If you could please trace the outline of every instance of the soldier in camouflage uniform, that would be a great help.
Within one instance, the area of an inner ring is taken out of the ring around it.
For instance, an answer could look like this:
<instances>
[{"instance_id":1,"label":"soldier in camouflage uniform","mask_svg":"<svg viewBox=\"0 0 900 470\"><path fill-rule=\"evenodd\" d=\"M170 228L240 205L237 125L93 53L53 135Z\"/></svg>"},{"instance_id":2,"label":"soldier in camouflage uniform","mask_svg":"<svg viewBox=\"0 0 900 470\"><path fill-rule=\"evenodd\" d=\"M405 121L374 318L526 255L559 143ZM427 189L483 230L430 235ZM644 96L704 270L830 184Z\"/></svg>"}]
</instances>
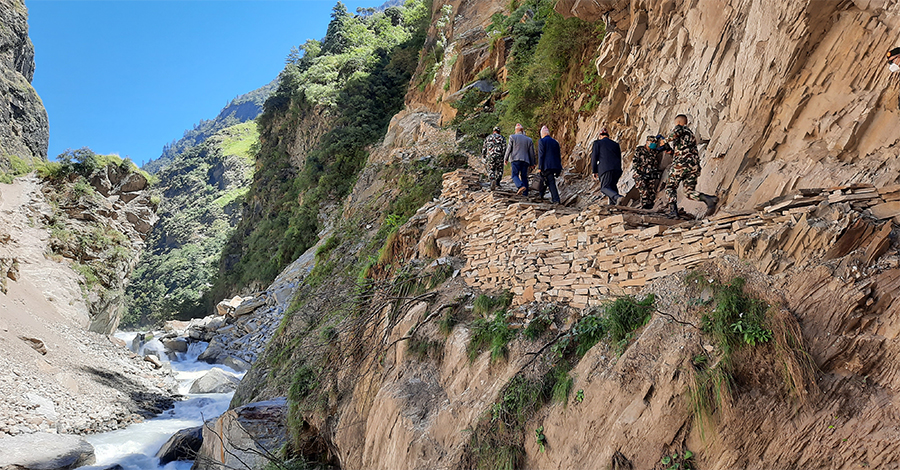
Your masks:
<instances>
[{"instance_id":1,"label":"soldier in camouflage uniform","mask_svg":"<svg viewBox=\"0 0 900 470\"><path fill-rule=\"evenodd\" d=\"M642 206L645 209L652 209L654 205L661 175L661 172L659 168L663 151L671 151L671 149L667 144L659 148L658 141L662 136L649 135L645 145L639 146L635 149L633 160L634 182L640 193Z\"/></svg>"},{"instance_id":2,"label":"soldier in camouflage uniform","mask_svg":"<svg viewBox=\"0 0 900 470\"><path fill-rule=\"evenodd\" d=\"M500 127L494 127L493 132L484 141L482 152L482 159L489 173L489 177L491 181L491 191L497 188L503 175L506 146L506 142L504 138L500 133Z\"/></svg>"},{"instance_id":3,"label":"soldier in camouflage uniform","mask_svg":"<svg viewBox=\"0 0 900 470\"><path fill-rule=\"evenodd\" d=\"M678 184L683 184L686 196L690 199L702 201L707 205L707 216L713 214L719 199L715 196L707 195L696 191L697 180L700 174L700 160L696 140L692 132L687 126L687 117L679 114L675 119L676 126L666 141L671 144L674 154L672 167L666 187L669 203L669 217L678 218L677 195Z\"/></svg>"}]
</instances>

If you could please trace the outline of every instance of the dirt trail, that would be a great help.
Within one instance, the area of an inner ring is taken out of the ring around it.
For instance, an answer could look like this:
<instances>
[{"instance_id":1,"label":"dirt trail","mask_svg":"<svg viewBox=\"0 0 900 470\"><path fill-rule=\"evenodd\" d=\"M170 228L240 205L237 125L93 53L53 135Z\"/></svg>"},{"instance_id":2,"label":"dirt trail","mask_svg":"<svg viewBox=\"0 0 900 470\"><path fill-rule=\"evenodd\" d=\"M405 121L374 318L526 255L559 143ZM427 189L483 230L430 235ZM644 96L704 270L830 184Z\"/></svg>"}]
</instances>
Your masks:
<instances>
[{"instance_id":1,"label":"dirt trail","mask_svg":"<svg viewBox=\"0 0 900 470\"><path fill-rule=\"evenodd\" d=\"M10 235L10 242L0 246L0 257L18 258L20 265L21 279L17 282L22 286L31 285L22 294L26 295L29 303L51 302L53 307L40 309L36 312L39 323L46 323L51 312L61 315L75 326L86 327L88 320L88 309L82 298L76 275L65 262L54 261L46 256L50 234L48 230L40 226L40 219L43 214L51 214L50 209L40 193L40 187L37 179L30 176L18 179L12 184L0 185L0 220L4 231Z\"/></svg>"}]
</instances>

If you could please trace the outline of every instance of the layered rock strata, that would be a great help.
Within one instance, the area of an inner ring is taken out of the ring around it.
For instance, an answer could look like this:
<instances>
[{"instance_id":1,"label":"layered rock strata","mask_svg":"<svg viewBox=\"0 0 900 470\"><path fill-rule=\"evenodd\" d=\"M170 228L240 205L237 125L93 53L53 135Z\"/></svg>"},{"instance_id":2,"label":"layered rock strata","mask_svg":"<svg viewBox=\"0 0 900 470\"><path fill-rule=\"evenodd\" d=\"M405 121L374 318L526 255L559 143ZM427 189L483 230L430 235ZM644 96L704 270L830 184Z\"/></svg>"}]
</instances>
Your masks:
<instances>
[{"instance_id":1,"label":"layered rock strata","mask_svg":"<svg viewBox=\"0 0 900 470\"><path fill-rule=\"evenodd\" d=\"M40 97L31 85L35 70L34 47L28 35L28 13L23 0L3 0L0 4L0 22L3 26L0 30L0 171L8 164L6 157L13 155L26 160L33 158L46 159L49 139L49 128L47 114Z\"/></svg>"}]
</instances>

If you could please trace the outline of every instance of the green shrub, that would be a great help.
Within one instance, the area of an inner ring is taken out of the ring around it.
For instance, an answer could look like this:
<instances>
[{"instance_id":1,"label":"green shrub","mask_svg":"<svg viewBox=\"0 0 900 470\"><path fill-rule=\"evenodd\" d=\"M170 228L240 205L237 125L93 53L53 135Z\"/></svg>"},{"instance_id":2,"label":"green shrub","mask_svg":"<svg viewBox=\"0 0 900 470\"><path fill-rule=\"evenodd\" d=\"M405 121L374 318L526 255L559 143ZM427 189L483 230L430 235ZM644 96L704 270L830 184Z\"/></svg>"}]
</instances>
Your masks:
<instances>
[{"instance_id":1,"label":"green shrub","mask_svg":"<svg viewBox=\"0 0 900 470\"><path fill-rule=\"evenodd\" d=\"M553 321L551 317L548 313L541 313L532 320L525 329L523 333L524 337L532 341L537 339L547 332Z\"/></svg>"},{"instance_id":2,"label":"green shrub","mask_svg":"<svg viewBox=\"0 0 900 470\"><path fill-rule=\"evenodd\" d=\"M474 302L473 307L475 315L488 316L496 311L500 309L506 309L511 303L513 296L511 292L507 291L502 294L495 296L491 296L483 294L477 297Z\"/></svg>"},{"instance_id":3,"label":"green shrub","mask_svg":"<svg viewBox=\"0 0 900 470\"><path fill-rule=\"evenodd\" d=\"M654 294L648 294L644 299L640 300L630 296L621 297L604 307L605 319L605 329L611 341L619 346L620 350L624 350L624 347L631 338L632 332L646 324L655 308L655 298Z\"/></svg>"},{"instance_id":4,"label":"green shrub","mask_svg":"<svg viewBox=\"0 0 900 470\"><path fill-rule=\"evenodd\" d=\"M495 314L493 319L489 321L483 318L479 318L473 321L470 327L472 333L467 347L468 359L472 362L485 350L490 350L490 357L491 363L507 355L508 351L508 344L515 336L515 331L509 327L505 310L499 310Z\"/></svg>"},{"instance_id":5,"label":"green shrub","mask_svg":"<svg viewBox=\"0 0 900 470\"><path fill-rule=\"evenodd\" d=\"M459 319L455 310L456 309L447 309L445 313L441 317L438 323L438 327L440 332L446 336L450 334L455 326L459 323Z\"/></svg>"},{"instance_id":6,"label":"green shrub","mask_svg":"<svg viewBox=\"0 0 900 470\"><path fill-rule=\"evenodd\" d=\"M549 395L553 402L560 403L567 405L569 396L573 387L574 380L569 374L571 367L568 362L563 360L550 370L545 378L546 383L550 385Z\"/></svg>"},{"instance_id":7,"label":"green shrub","mask_svg":"<svg viewBox=\"0 0 900 470\"><path fill-rule=\"evenodd\" d=\"M8 156L9 169L6 172L0 171L0 183L9 184L13 182L16 177L26 174L32 171L35 164L13 155Z\"/></svg>"},{"instance_id":8,"label":"green shrub","mask_svg":"<svg viewBox=\"0 0 900 470\"><path fill-rule=\"evenodd\" d=\"M525 455L523 436L526 422L543 406L546 397L543 392L543 385L541 381L517 375L504 388L499 398L479 421L473 432L467 449L473 461L475 468L488 470L499 469L511 470L522 468Z\"/></svg>"},{"instance_id":9,"label":"green shrub","mask_svg":"<svg viewBox=\"0 0 900 470\"><path fill-rule=\"evenodd\" d=\"M646 324L655 309L655 298L653 294L649 294L640 300L630 296L621 297L596 309L581 319L552 349L560 358L573 353L577 358L581 358L600 341L605 340L618 349L619 355L623 353L635 330Z\"/></svg>"},{"instance_id":10,"label":"green shrub","mask_svg":"<svg viewBox=\"0 0 900 470\"><path fill-rule=\"evenodd\" d=\"M419 335L415 335L407 340L407 353L420 361L424 361L428 359L439 359L443 348L443 342L432 340Z\"/></svg>"},{"instance_id":11,"label":"green shrub","mask_svg":"<svg viewBox=\"0 0 900 470\"><path fill-rule=\"evenodd\" d=\"M726 284L710 281L710 286L714 292L712 303L706 306L708 312L702 316L701 330L712 339L716 349L711 357L704 353L696 356L691 360L690 404L703 433L704 419L729 406L736 389L735 374L739 369L734 362L734 354L743 349L761 347L771 343L772 350L771 359L777 372L781 373L786 394L797 398L802 402L817 390L815 382L815 364L801 345L799 325L793 317L744 292L745 281L741 278L736 278ZM687 282L696 282L698 278L706 279L706 275L693 275L686 278Z\"/></svg>"},{"instance_id":12,"label":"green shrub","mask_svg":"<svg viewBox=\"0 0 900 470\"><path fill-rule=\"evenodd\" d=\"M736 278L727 284L713 283L715 308L710 312L702 317L702 330L714 338L718 347L726 357L730 356L739 345L744 344L752 346L769 341L772 337L772 332L767 328L766 313L769 308L768 304L758 299L752 298L743 292L744 279Z\"/></svg>"}]
</instances>

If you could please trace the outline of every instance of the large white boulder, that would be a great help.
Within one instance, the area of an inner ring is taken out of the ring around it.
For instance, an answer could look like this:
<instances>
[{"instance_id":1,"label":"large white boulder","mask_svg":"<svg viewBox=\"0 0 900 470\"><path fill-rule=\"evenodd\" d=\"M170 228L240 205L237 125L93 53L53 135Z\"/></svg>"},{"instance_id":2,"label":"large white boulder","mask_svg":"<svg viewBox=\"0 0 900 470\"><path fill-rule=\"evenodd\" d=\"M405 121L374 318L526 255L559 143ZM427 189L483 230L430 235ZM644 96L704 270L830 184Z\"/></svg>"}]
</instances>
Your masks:
<instances>
[{"instance_id":1,"label":"large white boulder","mask_svg":"<svg viewBox=\"0 0 900 470\"><path fill-rule=\"evenodd\" d=\"M95 463L94 448L81 437L72 435L45 433L33 433L0 439L0 468L10 468L30 470L67 470Z\"/></svg>"}]
</instances>

